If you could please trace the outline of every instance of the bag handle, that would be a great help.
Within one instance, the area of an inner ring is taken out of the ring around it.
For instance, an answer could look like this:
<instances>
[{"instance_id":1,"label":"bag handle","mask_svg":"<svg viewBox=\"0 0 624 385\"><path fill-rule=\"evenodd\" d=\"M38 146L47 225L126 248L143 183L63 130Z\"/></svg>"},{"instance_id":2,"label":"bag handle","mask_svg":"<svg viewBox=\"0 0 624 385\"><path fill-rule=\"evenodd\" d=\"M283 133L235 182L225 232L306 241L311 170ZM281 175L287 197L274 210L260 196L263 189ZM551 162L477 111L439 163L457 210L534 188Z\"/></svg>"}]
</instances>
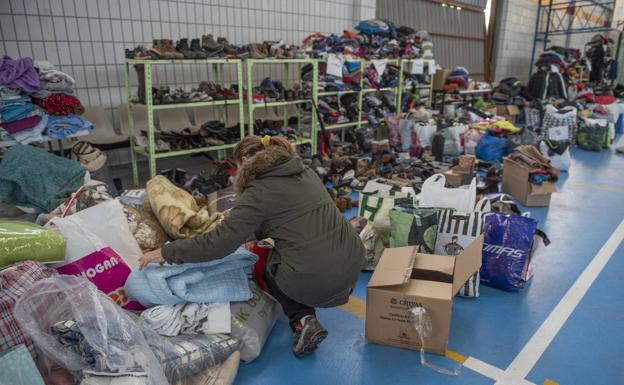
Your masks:
<instances>
[{"instance_id":1,"label":"bag handle","mask_svg":"<svg viewBox=\"0 0 624 385\"><path fill-rule=\"evenodd\" d=\"M490 212L491 210L491 203L490 199L486 198L482 198L476 203L474 211L477 212Z\"/></svg>"},{"instance_id":2,"label":"bag handle","mask_svg":"<svg viewBox=\"0 0 624 385\"><path fill-rule=\"evenodd\" d=\"M430 187L436 186L445 187L446 182L446 178L443 174L439 173L436 173L425 180L421 189L421 190L425 188L425 186L432 186Z\"/></svg>"}]
</instances>

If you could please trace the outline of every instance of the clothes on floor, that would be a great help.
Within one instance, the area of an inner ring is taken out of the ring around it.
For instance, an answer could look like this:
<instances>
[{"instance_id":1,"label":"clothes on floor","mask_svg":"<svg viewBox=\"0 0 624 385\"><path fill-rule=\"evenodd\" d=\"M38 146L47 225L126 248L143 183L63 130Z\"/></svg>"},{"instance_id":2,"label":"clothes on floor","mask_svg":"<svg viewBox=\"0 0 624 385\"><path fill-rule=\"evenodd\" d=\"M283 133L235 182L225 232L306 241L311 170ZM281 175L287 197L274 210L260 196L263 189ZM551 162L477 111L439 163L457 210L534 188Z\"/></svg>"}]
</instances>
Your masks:
<instances>
[{"instance_id":1,"label":"clothes on floor","mask_svg":"<svg viewBox=\"0 0 624 385\"><path fill-rule=\"evenodd\" d=\"M22 330L18 322L15 318L13 311L15 304L20 297L25 292L37 281L47 278L56 273L54 269L49 268L40 263L31 261L24 261L0 271L0 352L3 352L13 347L24 343L32 355L36 357L36 353L31 339Z\"/></svg>"},{"instance_id":2,"label":"clothes on floor","mask_svg":"<svg viewBox=\"0 0 624 385\"><path fill-rule=\"evenodd\" d=\"M239 301L244 301L250 298L252 294L247 281L247 276L251 266L259 259L256 255L243 248L239 249L225 257L201 263L187 263L180 265L170 265L160 266L152 263L142 270L132 271L125 284L125 288L127 295L147 307L155 305L171 305L183 302L208 303Z\"/></svg>"},{"instance_id":3,"label":"clothes on floor","mask_svg":"<svg viewBox=\"0 0 624 385\"><path fill-rule=\"evenodd\" d=\"M273 278L267 274L265 274L265 279L270 293L280 304L284 313L289 320L289 325L294 332L296 324L305 316L310 315L316 316L316 313L314 308L300 303L292 299L282 292L275 282Z\"/></svg>"},{"instance_id":4,"label":"clothes on floor","mask_svg":"<svg viewBox=\"0 0 624 385\"><path fill-rule=\"evenodd\" d=\"M90 131L94 129L94 127L92 123L75 114L69 114L65 116L50 115L46 127L46 134L51 138L61 140L82 131Z\"/></svg>"},{"instance_id":5,"label":"clothes on floor","mask_svg":"<svg viewBox=\"0 0 624 385\"><path fill-rule=\"evenodd\" d=\"M84 112L84 108L79 100L75 96L59 93L54 93L47 97L42 99L33 98L33 102L51 115L58 115L81 114Z\"/></svg>"},{"instance_id":6,"label":"clothes on floor","mask_svg":"<svg viewBox=\"0 0 624 385\"><path fill-rule=\"evenodd\" d=\"M164 176L156 176L146 183L146 189L151 207L158 220L167 233L174 239L187 238L207 232L215 228L223 219L223 214L217 213L211 214L206 207L200 209L195 200L189 193L176 186Z\"/></svg>"},{"instance_id":7,"label":"clothes on floor","mask_svg":"<svg viewBox=\"0 0 624 385\"><path fill-rule=\"evenodd\" d=\"M181 303L173 305L162 305L153 307L142 312L141 316L145 322L146 326L164 336L176 336L180 334L209 334L222 333L229 334L231 330L231 317L230 304L226 302L222 303L203 304L193 303Z\"/></svg>"},{"instance_id":8,"label":"clothes on floor","mask_svg":"<svg viewBox=\"0 0 624 385\"><path fill-rule=\"evenodd\" d=\"M29 58L12 59L5 55L0 61L0 86L22 89L25 92L34 92L40 90L40 85L39 76L33 65L33 60Z\"/></svg>"},{"instance_id":9,"label":"clothes on floor","mask_svg":"<svg viewBox=\"0 0 624 385\"><path fill-rule=\"evenodd\" d=\"M7 150L0 165L0 201L7 203L35 208L43 212L51 212L83 184L86 170L77 162L51 154L44 150L30 146L16 145Z\"/></svg>"}]
</instances>

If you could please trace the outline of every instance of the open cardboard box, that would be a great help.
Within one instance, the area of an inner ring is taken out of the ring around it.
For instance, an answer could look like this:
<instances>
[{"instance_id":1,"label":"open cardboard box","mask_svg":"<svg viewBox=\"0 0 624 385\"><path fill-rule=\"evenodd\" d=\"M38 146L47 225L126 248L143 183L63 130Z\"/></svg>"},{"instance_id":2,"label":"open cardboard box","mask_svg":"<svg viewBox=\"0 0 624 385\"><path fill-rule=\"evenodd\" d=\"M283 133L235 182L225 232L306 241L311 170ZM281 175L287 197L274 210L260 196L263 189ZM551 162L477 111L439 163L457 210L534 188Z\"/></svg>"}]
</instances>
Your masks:
<instances>
[{"instance_id":1,"label":"open cardboard box","mask_svg":"<svg viewBox=\"0 0 624 385\"><path fill-rule=\"evenodd\" d=\"M420 339L414 326L410 321L410 309L419 306L424 307L431 320L433 330L424 340L424 351L443 355L446 351L450 326L453 298L470 276L478 270L481 264L483 238L482 235L457 256L442 256L417 253L417 247L386 248L368 284L365 335L369 342L415 350L420 350Z\"/></svg>"},{"instance_id":2,"label":"open cardboard box","mask_svg":"<svg viewBox=\"0 0 624 385\"><path fill-rule=\"evenodd\" d=\"M445 177L447 185L450 187L459 187L463 185L469 185L474 177L475 176L474 171L474 167L467 171L462 170L457 166L455 166L450 169L442 173Z\"/></svg>"},{"instance_id":3,"label":"open cardboard box","mask_svg":"<svg viewBox=\"0 0 624 385\"><path fill-rule=\"evenodd\" d=\"M518 106L514 105L497 105L485 110L493 115L501 116L511 123L515 123L516 119L520 114L520 110Z\"/></svg>"},{"instance_id":4,"label":"open cardboard box","mask_svg":"<svg viewBox=\"0 0 624 385\"><path fill-rule=\"evenodd\" d=\"M556 191L556 185L552 182L545 182L540 185L536 185L529 182L529 175L533 170L515 161L508 157L505 157L503 167L503 182L502 191L509 194L525 206L530 207L540 207L549 206L551 198L551 194Z\"/></svg>"}]
</instances>

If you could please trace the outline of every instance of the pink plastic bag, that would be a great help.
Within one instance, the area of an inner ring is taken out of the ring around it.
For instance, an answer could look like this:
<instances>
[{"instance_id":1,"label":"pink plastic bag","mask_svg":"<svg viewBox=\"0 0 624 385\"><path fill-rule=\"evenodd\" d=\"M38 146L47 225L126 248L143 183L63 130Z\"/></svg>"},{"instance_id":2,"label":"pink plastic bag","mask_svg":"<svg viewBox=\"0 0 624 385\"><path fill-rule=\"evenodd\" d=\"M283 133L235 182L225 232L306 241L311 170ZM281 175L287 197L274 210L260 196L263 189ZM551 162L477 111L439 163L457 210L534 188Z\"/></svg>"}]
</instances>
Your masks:
<instances>
[{"instance_id":1,"label":"pink plastic bag","mask_svg":"<svg viewBox=\"0 0 624 385\"><path fill-rule=\"evenodd\" d=\"M101 291L105 293L118 305L127 310L140 311L145 309L139 302L130 300L126 294L124 288L125 283L132 270L119 255L111 247L105 247L86 256L80 259L57 268L58 272L65 275L73 275L86 278L94 284Z\"/></svg>"}]
</instances>

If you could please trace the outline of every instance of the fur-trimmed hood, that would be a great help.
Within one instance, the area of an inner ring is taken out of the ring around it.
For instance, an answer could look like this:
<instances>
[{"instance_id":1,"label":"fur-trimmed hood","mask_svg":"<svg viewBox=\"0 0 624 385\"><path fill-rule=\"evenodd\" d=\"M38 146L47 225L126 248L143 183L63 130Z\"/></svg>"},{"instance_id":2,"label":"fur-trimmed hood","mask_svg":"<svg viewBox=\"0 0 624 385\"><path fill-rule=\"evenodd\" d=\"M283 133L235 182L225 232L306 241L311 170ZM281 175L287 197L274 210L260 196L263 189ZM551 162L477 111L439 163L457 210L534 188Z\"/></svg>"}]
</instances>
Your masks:
<instances>
[{"instance_id":1,"label":"fur-trimmed hood","mask_svg":"<svg viewBox=\"0 0 624 385\"><path fill-rule=\"evenodd\" d=\"M242 193L252 181L260 177L275 176L288 176L298 174L304 171L305 167L300 158L294 157L284 149L278 146L270 146L265 150L257 153L242 164L239 168L234 181L234 191L238 194Z\"/></svg>"}]
</instances>

